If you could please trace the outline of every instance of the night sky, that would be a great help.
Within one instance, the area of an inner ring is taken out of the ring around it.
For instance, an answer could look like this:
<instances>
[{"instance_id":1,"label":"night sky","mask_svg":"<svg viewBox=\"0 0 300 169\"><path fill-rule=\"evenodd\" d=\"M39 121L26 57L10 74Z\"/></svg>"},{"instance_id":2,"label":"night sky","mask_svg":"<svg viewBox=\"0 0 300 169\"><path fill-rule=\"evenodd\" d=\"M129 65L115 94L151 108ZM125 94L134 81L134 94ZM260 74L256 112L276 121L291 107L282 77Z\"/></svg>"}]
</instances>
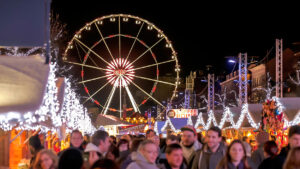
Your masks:
<instances>
[{"instance_id":1,"label":"night sky","mask_svg":"<svg viewBox=\"0 0 300 169\"><path fill-rule=\"evenodd\" d=\"M105 15L121 13L135 15L145 19L153 23L165 33L172 42L178 54L179 62L183 70L180 76L185 76L192 70L196 70L205 69L205 65L210 64L214 66L216 73L226 71L225 56L236 56L240 52L248 52L248 56L260 56L262 59L266 54L267 50L270 50L275 44L275 38L283 38L283 43L284 47L290 46L292 42L300 41L300 30L299 23L300 13L296 10L297 5L293 4L269 4L265 5L257 4L231 4L223 3L205 4L193 2L181 1L180 2L167 1L140 1L140 3L111 1L107 3L103 1L93 1L87 0L80 2L69 1L67 2L60 0L52 0L52 9L55 14L59 14L62 22L67 24L68 37L70 38L74 35L75 31L94 19Z\"/></svg>"}]
</instances>

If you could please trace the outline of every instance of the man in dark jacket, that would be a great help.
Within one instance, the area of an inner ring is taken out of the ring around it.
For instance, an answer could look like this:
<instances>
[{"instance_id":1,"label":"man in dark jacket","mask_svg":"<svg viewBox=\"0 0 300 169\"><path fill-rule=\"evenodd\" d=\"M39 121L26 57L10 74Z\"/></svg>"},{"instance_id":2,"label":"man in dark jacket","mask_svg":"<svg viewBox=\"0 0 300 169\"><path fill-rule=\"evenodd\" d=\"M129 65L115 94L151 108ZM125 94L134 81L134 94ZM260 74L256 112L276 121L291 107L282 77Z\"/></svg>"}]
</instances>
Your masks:
<instances>
[{"instance_id":1,"label":"man in dark jacket","mask_svg":"<svg viewBox=\"0 0 300 169\"><path fill-rule=\"evenodd\" d=\"M181 146L178 144L171 144L166 147L166 161L158 166L160 167L158 168L163 169L185 169L187 168L185 164L183 162L183 154Z\"/></svg>"},{"instance_id":2,"label":"man in dark jacket","mask_svg":"<svg viewBox=\"0 0 300 169\"><path fill-rule=\"evenodd\" d=\"M206 145L204 145L203 149L197 152L192 164L192 169L215 169L218 163L224 156L226 152L226 148L224 144L220 141L222 140L221 133L221 129L215 126L213 126L207 131L206 140Z\"/></svg>"},{"instance_id":3,"label":"man in dark jacket","mask_svg":"<svg viewBox=\"0 0 300 169\"><path fill-rule=\"evenodd\" d=\"M300 126L296 125L298 126L294 126L290 127L288 135L288 139L289 145L281 150L280 154L274 158L274 169L282 169L284 163L286 159L288 153L290 149L291 148L300 147Z\"/></svg>"},{"instance_id":4,"label":"man in dark jacket","mask_svg":"<svg viewBox=\"0 0 300 169\"><path fill-rule=\"evenodd\" d=\"M196 151L200 150L202 148L202 144L198 142L197 138L197 134L196 131L193 126L188 125L181 128L182 133L180 145L181 145L183 153L183 156L188 167L189 169L191 166L196 153Z\"/></svg>"}]
</instances>

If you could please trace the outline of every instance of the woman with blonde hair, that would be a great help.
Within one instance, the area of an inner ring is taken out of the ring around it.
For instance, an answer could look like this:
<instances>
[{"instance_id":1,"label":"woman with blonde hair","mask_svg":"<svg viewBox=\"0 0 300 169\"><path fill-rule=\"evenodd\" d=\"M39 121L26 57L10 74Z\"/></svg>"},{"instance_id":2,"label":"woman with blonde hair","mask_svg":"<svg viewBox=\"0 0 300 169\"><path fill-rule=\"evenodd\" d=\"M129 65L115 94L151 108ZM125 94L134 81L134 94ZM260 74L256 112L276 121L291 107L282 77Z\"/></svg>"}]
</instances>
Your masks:
<instances>
[{"instance_id":1,"label":"woman with blonde hair","mask_svg":"<svg viewBox=\"0 0 300 169\"><path fill-rule=\"evenodd\" d=\"M51 150L45 149L43 149L37 154L36 161L35 161L33 169L57 169L58 163L58 158L56 154Z\"/></svg>"},{"instance_id":2,"label":"woman with blonde hair","mask_svg":"<svg viewBox=\"0 0 300 169\"><path fill-rule=\"evenodd\" d=\"M285 162L283 166L283 169L300 169L300 147L296 147L296 148L291 149L289 152Z\"/></svg>"},{"instance_id":3,"label":"woman with blonde hair","mask_svg":"<svg viewBox=\"0 0 300 169\"><path fill-rule=\"evenodd\" d=\"M231 142L231 143L228 147L225 155L221 161L219 163L216 168L217 169L251 169L247 161L246 151L242 141L238 140L235 140Z\"/></svg>"}]
</instances>

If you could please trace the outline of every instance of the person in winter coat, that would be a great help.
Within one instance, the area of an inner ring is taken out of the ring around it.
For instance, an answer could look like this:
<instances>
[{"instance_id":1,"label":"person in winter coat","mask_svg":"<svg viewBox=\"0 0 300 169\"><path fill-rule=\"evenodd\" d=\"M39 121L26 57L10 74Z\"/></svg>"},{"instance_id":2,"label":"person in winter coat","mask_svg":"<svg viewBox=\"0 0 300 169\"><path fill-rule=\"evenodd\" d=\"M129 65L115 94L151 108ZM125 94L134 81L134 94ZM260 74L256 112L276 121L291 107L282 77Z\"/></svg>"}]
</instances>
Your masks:
<instances>
[{"instance_id":1,"label":"person in winter coat","mask_svg":"<svg viewBox=\"0 0 300 169\"><path fill-rule=\"evenodd\" d=\"M164 163L160 164L159 163L159 168L162 169L186 169L187 167L183 161L183 154L181 146L178 144L171 144L166 147L166 161Z\"/></svg>"},{"instance_id":2,"label":"person in winter coat","mask_svg":"<svg viewBox=\"0 0 300 169\"><path fill-rule=\"evenodd\" d=\"M119 164L121 169L125 169L127 168L129 164L133 162L133 159L132 158L136 156L137 156L138 146L139 148L140 143L144 141L144 139L136 138L137 139L133 139L132 143L130 145L130 153L126 158L126 159Z\"/></svg>"},{"instance_id":3,"label":"person in winter coat","mask_svg":"<svg viewBox=\"0 0 300 169\"><path fill-rule=\"evenodd\" d=\"M156 144L153 141L149 140L145 140L139 144L138 152L134 155L132 157L133 162L128 165L127 169L158 169L158 168L155 163L156 159L158 155L158 148Z\"/></svg>"},{"instance_id":4,"label":"person in winter coat","mask_svg":"<svg viewBox=\"0 0 300 169\"><path fill-rule=\"evenodd\" d=\"M264 155L264 145L268 140L269 142L269 135L268 133L264 131L260 131L257 135L256 138L257 144L258 142L258 147L251 155L251 159L253 162L255 166L255 169L258 168L258 167L262 162L265 158Z\"/></svg>"},{"instance_id":5,"label":"person in winter coat","mask_svg":"<svg viewBox=\"0 0 300 169\"><path fill-rule=\"evenodd\" d=\"M273 164L274 162L274 158L276 157L278 150L278 149L277 145L275 141L267 141L264 145L264 154L265 158L259 166L258 169L270 169L274 168Z\"/></svg>"},{"instance_id":6,"label":"person in winter coat","mask_svg":"<svg viewBox=\"0 0 300 169\"><path fill-rule=\"evenodd\" d=\"M196 131L193 126L188 125L181 128L182 133L180 145L182 146L183 155L189 169L192 164L194 158L196 154L196 151L200 150L202 148L202 144L198 142L197 138L197 134Z\"/></svg>"},{"instance_id":7,"label":"person in winter coat","mask_svg":"<svg viewBox=\"0 0 300 169\"><path fill-rule=\"evenodd\" d=\"M250 169L250 167L247 161L247 157L246 153L247 153L242 141L238 140L235 140L231 142L231 143L228 147L226 154L223 158L218 164L216 168L217 169Z\"/></svg>"},{"instance_id":8,"label":"person in winter coat","mask_svg":"<svg viewBox=\"0 0 300 169\"><path fill-rule=\"evenodd\" d=\"M212 126L207 132L205 139L206 144L204 146L202 150L198 151L197 152L194 159L192 163L192 169L215 169L217 165L217 161L218 162L224 157L226 152L226 148L223 142L222 143L221 129L215 126Z\"/></svg>"}]
</instances>

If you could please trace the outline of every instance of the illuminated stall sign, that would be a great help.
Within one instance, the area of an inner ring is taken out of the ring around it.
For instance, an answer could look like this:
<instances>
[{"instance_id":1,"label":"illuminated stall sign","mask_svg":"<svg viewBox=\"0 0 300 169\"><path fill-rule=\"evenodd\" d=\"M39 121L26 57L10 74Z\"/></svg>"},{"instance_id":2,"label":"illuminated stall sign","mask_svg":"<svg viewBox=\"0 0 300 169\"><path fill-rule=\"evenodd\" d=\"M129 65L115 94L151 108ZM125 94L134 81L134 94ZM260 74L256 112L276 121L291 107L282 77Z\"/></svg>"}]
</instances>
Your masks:
<instances>
[{"instance_id":1,"label":"illuminated stall sign","mask_svg":"<svg viewBox=\"0 0 300 169\"><path fill-rule=\"evenodd\" d=\"M198 110L196 109L171 109L168 113L168 117L173 118L189 118L191 116L197 116L198 114Z\"/></svg>"}]
</instances>

